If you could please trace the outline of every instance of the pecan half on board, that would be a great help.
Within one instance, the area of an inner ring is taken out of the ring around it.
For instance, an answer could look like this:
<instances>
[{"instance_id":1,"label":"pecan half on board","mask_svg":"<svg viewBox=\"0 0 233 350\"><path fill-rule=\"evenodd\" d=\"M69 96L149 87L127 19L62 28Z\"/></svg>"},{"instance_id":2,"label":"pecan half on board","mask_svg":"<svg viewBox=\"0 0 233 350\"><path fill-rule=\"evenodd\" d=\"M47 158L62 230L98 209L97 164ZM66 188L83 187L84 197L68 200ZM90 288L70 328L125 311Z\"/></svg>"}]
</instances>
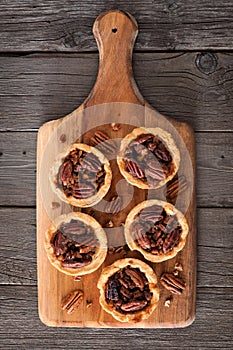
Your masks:
<instances>
[{"instance_id":1,"label":"pecan half on board","mask_svg":"<svg viewBox=\"0 0 233 350\"><path fill-rule=\"evenodd\" d=\"M121 211L122 207L122 201L121 197L117 196L113 196L110 201L111 202L107 202L105 208L105 212L108 213L115 215L117 214Z\"/></svg>"},{"instance_id":2,"label":"pecan half on board","mask_svg":"<svg viewBox=\"0 0 233 350\"><path fill-rule=\"evenodd\" d=\"M171 273L163 273L163 274L160 279L161 284L168 290L171 292L171 293L180 295L186 287L186 285L184 281L182 279L175 276Z\"/></svg>"},{"instance_id":3,"label":"pecan half on board","mask_svg":"<svg viewBox=\"0 0 233 350\"><path fill-rule=\"evenodd\" d=\"M100 151L107 154L115 154L117 147L113 139L110 139L108 135L101 131L97 131L93 134L95 135L90 139L92 147L93 146L97 146Z\"/></svg>"},{"instance_id":4,"label":"pecan half on board","mask_svg":"<svg viewBox=\"0 0 233 350\"><path fill-rule=\"evenodd\" d=\"M168 200L172 201L173 202L178 195L179 194L186 190L188 186L188 182L186 180L185 176L181 175L182 176L176 177L170 181L167 185L167 187L165 190L165 194Z\"/></svg>"},{"instance_id":5,"label":"pecan half on board","mask_svg":"<svg viewBox=\"0 0 233 350\"><path fill-rule=\"evenodd\" d=\"M136 128L122 140L119 154L117 159L120 171L128 182L140 188L146 189L153 188L157 188L162 186L174 177L178 169L180 161L180 153L171 135L165 131L159 128Z\"/></svg>"},{"instance_id":6,"label":"pecan half on board","mask_svg":"<svg viewBox=\"0 0 233 350\"><path fill-rule=\"evenodd\" d=\"M62 310L64 310L68 313L66 314L71 314L78 309L83 300L83 292L80 290L75 290L68 294L62 301L61 306Z\"/></svg>"}]
</instances>

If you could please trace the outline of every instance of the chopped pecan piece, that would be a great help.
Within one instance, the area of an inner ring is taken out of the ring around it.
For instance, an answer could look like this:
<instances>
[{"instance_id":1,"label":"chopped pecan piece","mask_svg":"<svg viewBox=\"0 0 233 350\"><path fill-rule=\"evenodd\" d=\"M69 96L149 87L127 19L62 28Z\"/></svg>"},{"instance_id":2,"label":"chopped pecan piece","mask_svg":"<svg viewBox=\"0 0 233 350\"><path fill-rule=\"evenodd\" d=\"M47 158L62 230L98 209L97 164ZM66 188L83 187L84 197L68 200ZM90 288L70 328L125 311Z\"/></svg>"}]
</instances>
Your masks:
<instances>
[{"instance_id":1,"label":"chopped pecan piece","mask_svg":"<svg viewBox=\"0 0 233 350\"><path fill-rule=\"evenodd\" d=\"M92 301L86 300L86 308L88 309L93 305Z\"/></svg>"},{"instance_id":2,"label":"chopped pecan piece","mask_svg":"<svg viewBox=\"0 0 233 350\"><path fill-rule=\"evenodd\" d=\"M74 281L78 281L77 282L81 281L82 277L83 276L75 276L74 279Z\"/></svg>"},{"instance_id":3,"label":"chopped pecan piece","mask_svg":"<svg viewBox=\"0 0 233 350\"><path fill-rule=\"evenodd\" d=\"M180 295L182 292L186 287L186 285L184 281L180 278L176 277L171 273L164 273L161 277L160 279L161 283L163 286L174 294L176 294Z\"/></svg>"},{"instance_id":4,"label":"chopped pecan piece","mask_svg":"<svg viewBox=\"0 0 233 350\"><path fill-rule=\"evenodd\" d=\"M62 301L61 306L62 310L66 310L67 314L71 314L72 313L78 308L81 303L83 299L83 292L80 290L75 290L66 296Z\"/></svg>"},{"instance_id":5,"label":"chopped pecan piece","mask_svg":"<svg viewBox=\"0 0 233 350\"><path fill-rule=\"evenodd\" d=\"M110 228L112 228L114 225L114 223L110 220L106 222L103 227Z\"/></svg>"},{"instance_id":6,"label":"chopped pecan piece","mask_svg":"<svg viewBox=\"0 0 233 350\"><path fill-rule=\"evenodd\" d=\"M183 268L181 263L177 262L174 267L176 269L174 270L183 271Z\"/></svg>"},{"instance_id":7,"label":"chopped pecan piece","mask_svg":"<svg viewBox=\"0 0 233 350\"><path fill-rule=\"evenodd\" d=\"M171 298L167 298L165 301L164 306L168 308L170 307L171 302Z\"/></svg>"},{"instance_id":8,"label":"chopped pecan piece","mask_svg":"<svg viewBox=\"0 0 233 350\"><path fill-rule=\"evenodd\" d=\"M111 123L112 130L114 131L118 131L120 128L120 124L118 123L112 122L114 123Z\"/></svg>"}]
</instances>

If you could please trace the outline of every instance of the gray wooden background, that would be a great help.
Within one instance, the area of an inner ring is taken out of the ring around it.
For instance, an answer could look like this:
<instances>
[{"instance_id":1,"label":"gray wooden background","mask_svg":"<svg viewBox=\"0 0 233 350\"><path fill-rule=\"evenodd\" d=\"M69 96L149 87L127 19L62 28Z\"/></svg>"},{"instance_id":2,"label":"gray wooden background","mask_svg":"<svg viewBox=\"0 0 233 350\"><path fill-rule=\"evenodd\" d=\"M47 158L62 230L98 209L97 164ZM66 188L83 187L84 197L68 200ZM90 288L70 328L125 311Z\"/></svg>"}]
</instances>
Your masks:
<instances>
[{"instance_id":1,"label":"gray wooden background","mask_svg":"<svg viewBox=\"0 0 233 350\"><path fill-rule=\"evenodd\" d=\"M0 250L0 349L120 349L124 347L128 349L232 349L233 305L233 260L232 256L233 236L233 0L193 0L103 1L53 0L49 1L25 0L0 0L0 7L0 213L1 217L0 228L1 237ZM196 320L190 327L182 329L129 330L67 329L46 328L38 319L37 308L35 187L36 171L36 141L38 128L46 121L58 118L72 111L85 99L93 85L97 73L98 61L97 47L92 34L92 25L95 18L101 11L116 8L128 11L137 18L140 31L135 47L134 68L136 79L142 93L148 101L162 113L190 123L196 130L197 160L198 253L197 309Z\"/></svg>"}]
</instances>

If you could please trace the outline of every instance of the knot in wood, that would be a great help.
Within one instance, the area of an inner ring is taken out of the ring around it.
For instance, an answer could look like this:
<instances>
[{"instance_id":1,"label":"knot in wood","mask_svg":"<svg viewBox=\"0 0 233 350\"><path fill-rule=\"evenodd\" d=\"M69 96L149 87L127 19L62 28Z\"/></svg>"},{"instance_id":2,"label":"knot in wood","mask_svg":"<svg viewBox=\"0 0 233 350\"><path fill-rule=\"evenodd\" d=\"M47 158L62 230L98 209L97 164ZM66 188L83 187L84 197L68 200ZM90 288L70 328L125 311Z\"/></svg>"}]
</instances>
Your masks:
<instances>
[{"instance_id":1,"label":"knot in wood","mask_svg":"<svg viewBox=\"0 0 233 350\"><path fill-rule=\"evenodd\" d=\"M175 0L169 0L165 1L167 2L167 7L170 12L173 12L177 10L179 6Z\"/></svg>"},{"instance_id":2,"label":"knot in wood","mask_svg":"<svg viewBox=\"0 0 233 350\"><path fill-rule=\"evenodd\" d=\"M199 70L203 73L205 74L209 74L213 73L216 69L217 65L217 58L215 54L211 53L201 53L197 55L196 60L196 65Z\"/></svg>"}]
</instances>

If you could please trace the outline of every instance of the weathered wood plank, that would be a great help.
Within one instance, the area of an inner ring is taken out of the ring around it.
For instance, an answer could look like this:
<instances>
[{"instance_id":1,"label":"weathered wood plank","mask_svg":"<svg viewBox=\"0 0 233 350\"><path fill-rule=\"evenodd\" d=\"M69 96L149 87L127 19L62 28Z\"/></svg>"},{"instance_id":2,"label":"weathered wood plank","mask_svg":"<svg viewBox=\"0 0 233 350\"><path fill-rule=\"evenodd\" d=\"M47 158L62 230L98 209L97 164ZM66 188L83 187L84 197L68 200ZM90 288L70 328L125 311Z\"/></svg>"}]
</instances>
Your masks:
<instances>
[{"instance_id":1,"label":"weathered wood plank","mask_svg":"<svg viewBox=\"0 0 233 350\"><path fill-rule=\"evenodd\" d=\"M0 230L1 241L0 250L0 284L27 285L36 285L37 276L36 275L36 230L35 209L31 208L0 208L1 223ZM229 238L233 228L233 209L203 208L198 210L198 282L197 280L198 287L233 287L233 276L232 272L233 268L232 254L233 242Z\"/></svg>"},{"instance_id":2,"label":"weathered wood plank","mask_svg":"<svg viewBox=\"0 0 233 350\"><path fill-rule=\"evenodd\" d=\"M140 53L134 55L134 69L139 88L146 99L150 103L162 113L182 121L187 121L194 127L196 131L233 130L233 118L232 114L233 104L233 54L211 53L201 54L193 52L191 53ZM37 129L46 121L64 116L79 106L88 95L94 83L98 66L98 54L59 54L35 55L12 57L4 56L0 57L0 96L1 104L0 115L1 121L0 130L28 130Z\"/></svg>"},{"instance_id":3,"label":"weathered wood plank","mask_svg":"<svg viewBox=\"0 0 233 350\"><path fill-rule=\"evenodd\" d=\"M22 286L0 286L1 316L0 340L3 349L53 349L76 348L88 350L99 349L107 349L116 350L124 347L127 343L127 349L146 349L150 350L161 347L172 350L179 349L232 349L233 344L231 330L233 314L233 295L228 288L198 288L198 295L196 320L192 326L182 329L90 329L78 329L78 337L77 334L77 329L55 328L49 328L44 326L39 320L37 310L37 292L36 287Z\"/></svg>"},{"instance_id":4,"label":"weathered wood plank","mask_svg":"<svg viewBox=\"0 0 233 350\"><path fill-rule=\"evenodd\" d=\"M2 1L0 9L1 13L1 19L0 28L1 36L0 51L65 51L96 50L96 44L92 34L92 26L95 19L101 12L109 9L116 8L127 11L134 15L139 24L140 32L136 46L137 50L172 50L217 49L223 49L232 48L233 32L232 14L233 8L232 1L228 0L217 1L205 0L171 0L162 1L157 0L151 1L115 1L111 0L107 2L103 0L95 1L88 0L84 1L67 0L64 4L63 0L44 1L38 2L22 0L20 2L15 1Z\"/></svg>"},{"instance_id":5,"label":"weathered wood plank","mask_svg":"<svg viewBox=\"0 0 233 350\"><path fill-rule=\"evenodd\" d=\"M211 207L233 207L233 198L231 195L233 192L233 160L232 156L233 150L233 133L196 133L197 162L197 202L198 206ZM27 206L31 206L35 205L35 196L36 160L36 132L9 132L0 134L0 205Z\"/></svg>"}]
</instances>

